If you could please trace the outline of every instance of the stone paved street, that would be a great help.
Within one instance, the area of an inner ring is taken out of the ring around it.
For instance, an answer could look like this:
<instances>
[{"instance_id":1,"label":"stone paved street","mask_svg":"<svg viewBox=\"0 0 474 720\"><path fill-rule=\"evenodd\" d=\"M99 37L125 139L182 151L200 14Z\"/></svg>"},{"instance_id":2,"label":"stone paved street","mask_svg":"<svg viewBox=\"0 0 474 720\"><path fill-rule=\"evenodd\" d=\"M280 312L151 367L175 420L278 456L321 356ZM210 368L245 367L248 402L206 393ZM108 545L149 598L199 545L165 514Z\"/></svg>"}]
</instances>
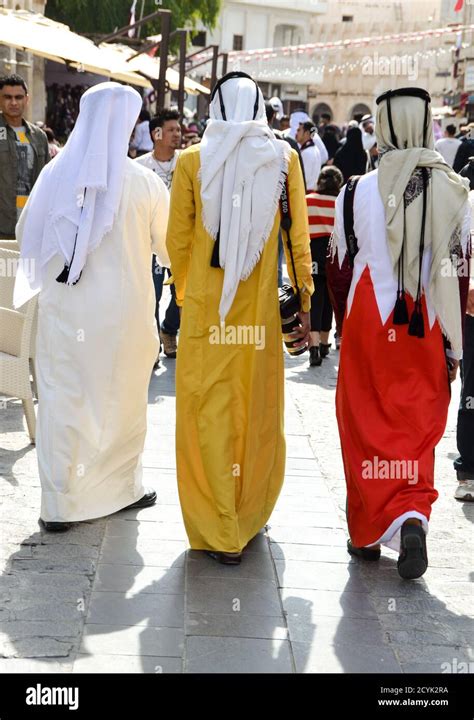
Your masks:
<instances>
[{"instance_id":1,"label":"stone paved street","mask_svg":"<svg viewBox=\"0 0 474 720\"><path fill-rule=\"evenodd\" d=\"M177 496L174 427L174 361L165 359L150 384L148 413L149 425L144 460L146 485L157 489L159 501L154 508L119 513L109 518L79 524L64 536L41 533L38 524L40 493L35 449L29 445L19 402L11 400L0 406L1 541L0 554L0 672L132 672L136 673L293 672L441 672L447 663L474 662L472 530L474 506L454 501L455 422L459 383L454 386L448 429L438 449L437 482L440 497L434 508L429 537L430 568L422 579L409 583L400 580L396 571L396 554L386 550L380 563L362 564L346 555L345 494L334 407L338 355L334 350L321 368L307 368L307 357L286 360L286 407L287 465L285 486L267 529L251 542L240 567L222 567L201 553L188 550Z\"/></svg>"}]
</instances>

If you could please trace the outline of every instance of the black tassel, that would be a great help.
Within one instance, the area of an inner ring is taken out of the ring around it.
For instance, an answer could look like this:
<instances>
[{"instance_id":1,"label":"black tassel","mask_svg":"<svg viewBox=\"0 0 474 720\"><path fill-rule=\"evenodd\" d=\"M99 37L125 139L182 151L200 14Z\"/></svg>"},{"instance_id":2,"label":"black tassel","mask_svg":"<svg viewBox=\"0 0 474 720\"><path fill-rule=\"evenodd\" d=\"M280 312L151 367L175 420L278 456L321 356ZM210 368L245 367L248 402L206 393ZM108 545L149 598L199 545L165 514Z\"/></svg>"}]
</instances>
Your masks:
<instances>
[{"instance_id":1,"label":"black tassel","mask_svg":"<svg viewBox=\"0 0 474 720\"><path fill-rule=\"evenodd\" d=\"M70 268L73 262L75 254L76 246L79 230L79 224L78 226L74 241L73 253L70 262L70 266L65 262L64 268L56 279L57 282L66 284L69 278ZM85 200L87 188L85 188L83 202L81 208L81 218ZM71 284L75 285L80 279L83 271L81 271L76 281Z\"/></svg>"},{"instance_id":2,"label":"black tassel","mask_svg":"<svg viewBox=\"0 0 474 720\"><path fill-rule=\"evenodd\" d=\"M420 305L416 304L412 314L409 325L408 334L419 338L424 338L425 334L424 329L424 320L422 311Z\"/></svg>"},{"instance_id":3,"label":"black tassel","mask_svg":"<svg viewBox=\"0 0 474 720\"><path fill-rule=\"evenodd\" d=\"M66 263L64 267L64 268L56 279L57 282L62 283L66 283L68 279L69 275L69 267Z\"/></svg>"},{"instance_id":4,"label":"black tassel","mask_svg":"<svg viewBox=\"0 0 474 720\"><path fill-rule=\"evenodd\" d=\"M421 300L422 292L422 265L424 249L425 227L427 204L428 171L426 167L421 168L423 184L423 205L419 252L418 286L414 309L409 324L408 335L420 338L425 338L424 323Z\"/></svg>"},{"instance_id":5,"label":"black tassel","mask_svg":"<svg viewBox=\"0 0 474 720\"><path fill-rule=\"evenodd\" d=\"M220 234L220 230L219 228L214 244L210 265L215 268L220 268L219 255L219 244Z\"/></svg>"},{"instance_id":6,"label":"black tassel","mask_svg":"<svg viewBox=\"0 0 474 720\"><path fill-rule=\"evenodd\" d=\"M56 279L57 282L62 283L67 283L69 276L69 270L70 270L68 265L65 265L59 276ZM76 285L78 283L82 276L82 271L81 271L76 281L73 282L72 285Z\"/></svg>"},{"instance_id":7,"label":"black tassel","mask_svg":"<svg viewBox=\"0 0 474 720\"><path fill-rule=\"evenodd\" d=\"M404 290L400 290L402 291L397 292L397 298L394 309L393 322L394 325L404 325L409 323L407 303Z\"/></svg>"}]
</instances>

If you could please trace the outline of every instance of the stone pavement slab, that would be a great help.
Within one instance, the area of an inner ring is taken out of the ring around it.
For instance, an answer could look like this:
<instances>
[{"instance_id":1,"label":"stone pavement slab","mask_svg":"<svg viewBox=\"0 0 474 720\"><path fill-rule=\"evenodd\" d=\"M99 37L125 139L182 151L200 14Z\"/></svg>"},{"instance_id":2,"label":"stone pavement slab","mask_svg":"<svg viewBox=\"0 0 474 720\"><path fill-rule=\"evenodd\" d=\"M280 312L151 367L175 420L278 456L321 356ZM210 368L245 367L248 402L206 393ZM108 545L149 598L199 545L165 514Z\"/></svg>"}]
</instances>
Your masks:
<instances>
[{"instance_id":1,"label":"stone pavement slab","mask_svg":"<svg viewBox=\"0 0 474 720\"><path fill-rule=\"evenodd\" d=\"M334 408L338 355L334 350L320 368L308 368L307 357L286 358L286 403L287 461L285 485L267 527L250 543L240 567L221 566L201 552L189 551L177 493L174 430L174 361L165 358L150 382L148 414L149 427L143 457L145 485L158 490L158 504L152 508L124 511L108 518L77 524L70 532L57 536L45 533L38 526L40 491L34 447L28 444L20 402L10 399L0 411L0 672L123 673L214 673L441 672L444 663L471 662L474 670L472 539L473 507L453 500L456 413L459 384L454 386L447 430L437 452L436 481L440 496L434 508L429 537L430 568L424 577L412 583L401 582L396 571L396 553L384 552L380 563L363 564L346 552L345 486Z\"/></svg>"}]
</instances>

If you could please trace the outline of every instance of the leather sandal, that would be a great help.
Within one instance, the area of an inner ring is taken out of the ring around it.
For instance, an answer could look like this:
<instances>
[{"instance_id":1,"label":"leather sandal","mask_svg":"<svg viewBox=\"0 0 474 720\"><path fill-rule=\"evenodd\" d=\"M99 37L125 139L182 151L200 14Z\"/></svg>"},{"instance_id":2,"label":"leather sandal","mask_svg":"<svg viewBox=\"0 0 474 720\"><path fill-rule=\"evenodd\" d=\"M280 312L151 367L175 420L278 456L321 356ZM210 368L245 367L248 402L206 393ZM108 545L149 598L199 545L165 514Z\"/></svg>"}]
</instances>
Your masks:
<instances>
[{"instance_id":1,"label":"leather sandal","mask_svg":"<svg viewBox=\"0 0 474 720\"><path fill-rule=\"evenodd\" d=\"M44 520L40 518L40 523L44 529L48 532L66 532L71 528L72 524L71 522L44 521Z\"/></svg>"},{"instance_id":2,"label":"leather sandal","mask_svg":"<svg viewBox=\"0 0 474 720\"><path fill-rule=\"evenodd\" d=\"M126 507L122 508L122 510L127 510L132 509L143 508L151 506L155 504L157 500L157 496L156 491L148 488L144 495L140 499Z\"/></svg>"},{"instance_id":3,"label":"leather sandal","mask_svg":"<svg viewBox=\"0 0 474 720\"><path fill-rule=\"evenodd\" d=\"M215 560L222 564L229 565L240 565L242 558L242 552L238 553L231 553L218 551L214 551L206 550L206 554Z\"/></svg>"},{"instance_id":4,"label":"leather sandal","mask_svg":"<svg viewBox=\"0 0 474 720\"><path fill-rule=\"evenodd\" d=\"M424 529L420 526L409 523L403 525L401 529L401 548L397 564L399 576L404 579L415 579L420 577L426 572L428 565L428 560L426 542L426 535Z\"/></svg>"},{"instance_id":5,"label":"leather sandal","mask_svg":"<svg viewBox=\"0 0 474 720\"><path fill-rule=\"evenodd\" d=\"M378 561L381 556L381 548L376 549L368 547L357 547L353 546L351 541L349 538L347 541L347 549L350 554L364 560L369 561Z\"/></svg>"}]
</instances>

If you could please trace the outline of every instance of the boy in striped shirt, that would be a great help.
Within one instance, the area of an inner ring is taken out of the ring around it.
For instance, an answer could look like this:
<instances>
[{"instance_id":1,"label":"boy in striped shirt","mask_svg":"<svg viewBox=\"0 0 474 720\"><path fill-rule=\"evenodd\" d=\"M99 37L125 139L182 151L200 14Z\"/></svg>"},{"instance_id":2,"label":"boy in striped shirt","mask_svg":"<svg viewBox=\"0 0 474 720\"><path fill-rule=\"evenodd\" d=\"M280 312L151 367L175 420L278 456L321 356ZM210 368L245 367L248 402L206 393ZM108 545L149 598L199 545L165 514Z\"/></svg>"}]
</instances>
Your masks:
<instances>
[{"instance_id":1,"label":"boy in striped shirt","mask_svg":"<svg viewBox=\"0 0 474 720\"><path fill-rule=\"evenodd\" d=\"M313 283L315 288L311 301L311 329L310 366L320 366L323 358L327 357L330 347L328 341L333 319L333 311L328 292L326 277L326 259L328 252L329 241L334 227L335 207L336 198L343 184L343 177L339 169L333 166L325 166L321 172L318 179L316 190L306 194L308 214L309 231L311 243Z\"/></svg>"}]
</instances>

